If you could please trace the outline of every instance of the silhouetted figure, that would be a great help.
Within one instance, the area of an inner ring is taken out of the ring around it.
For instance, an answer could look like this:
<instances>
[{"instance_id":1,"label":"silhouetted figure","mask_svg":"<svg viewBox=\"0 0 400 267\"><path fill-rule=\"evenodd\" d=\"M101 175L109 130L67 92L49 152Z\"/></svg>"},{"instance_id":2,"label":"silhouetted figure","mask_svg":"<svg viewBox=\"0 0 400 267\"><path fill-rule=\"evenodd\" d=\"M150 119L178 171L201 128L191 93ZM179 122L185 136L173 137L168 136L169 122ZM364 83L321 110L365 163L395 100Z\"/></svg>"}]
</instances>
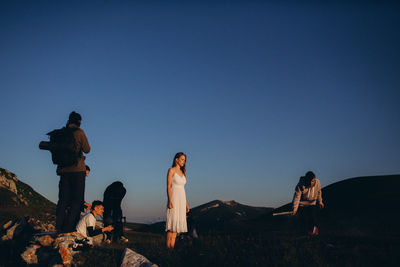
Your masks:
<instances>
[{"instance_id":1,"label":"silhouetted figure","mask_svg":"<svg viewBox=\"0 0 400 267\"><path fill-rule=\"evenodd\" d=\"M85 182L86 172L85 157L83 153L90 153L90 146L84 132L80 127L82 116L74 111L70 113L66 128L70 129L73 133L74 145L74 150L77 155L76 163L67 166L65 165L62 166L58 165L57 170L57 174L60 175L59 190L59 198L56 211L56 229L60 232L73 232L80 215L81 206L84 201Z\"/></svg>"},{"instance_id":2,"label":"silhouetted figure","mask_svg":"<svg viewBox=\"0 0 400 267\"><path fill-rule=\"evenodd\" d=\"M324 208L324 205L322 201L322 196L320 180L316 179L315 175L311 170L305 174L307 175L301 177L295 189L295 192L293 200L293 216L299 211L300 216L303 220L306 230L309 235L318 235L319 233L317 219L317 214L318 210L317 203L319 204L319 208Z\"/></svg>"},{"instance_id":3,"label":"silhouetted figure","mask_svg":"<svg viewBox=\"0 0 400 267\"><path fill-rule=\"evenodd\" d=\"M121 207L121 203L126 193L126 190L121 181L115 181L105 189L103 201L104 207L103 221L105 226L111 225L115 226L110 238L114 241L120 240L125 242L129 241L123 236L123 224L122 220L123 216Z\"/></svg>"}]
</instances>

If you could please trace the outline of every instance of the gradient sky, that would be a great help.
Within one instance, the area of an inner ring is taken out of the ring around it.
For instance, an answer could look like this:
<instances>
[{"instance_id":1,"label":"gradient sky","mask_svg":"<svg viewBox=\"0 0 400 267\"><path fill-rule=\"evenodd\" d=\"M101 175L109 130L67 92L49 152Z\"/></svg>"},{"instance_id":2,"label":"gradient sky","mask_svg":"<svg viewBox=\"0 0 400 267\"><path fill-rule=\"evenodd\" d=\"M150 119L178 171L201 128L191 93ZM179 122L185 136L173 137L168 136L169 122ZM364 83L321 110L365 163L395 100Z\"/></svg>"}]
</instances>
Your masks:
<instances>
[{"instance_id":1,"label":"gradient sky","mask_svg":"<svg viewBox=\"0 0 400 267\"><path fill-rule=\"evenodd\" d=\"M309 170L313 170L324 186L349 177L400 173L399 157L400 145L400 30L400 5L387 2L383 4L349 2L291 1L149 1L0 1L0 166L14 172L23 181L54 202L58 199L58 178L49 152L37 149L39 142L47 139L46 133L65 124L72 109L82 114L82 125L92 149L86 160L92 171L86 182L85 201L101 199L106 186L116 180L122 181L128 191L123 203L125 214L132 221L144 221L164 216L166 203L166 174L175 153L181 151L187 153L187 198L192 207L215 199L230 200L253 206L277 207L291 201L298 178Z\"/></svg>"}]
</instances>

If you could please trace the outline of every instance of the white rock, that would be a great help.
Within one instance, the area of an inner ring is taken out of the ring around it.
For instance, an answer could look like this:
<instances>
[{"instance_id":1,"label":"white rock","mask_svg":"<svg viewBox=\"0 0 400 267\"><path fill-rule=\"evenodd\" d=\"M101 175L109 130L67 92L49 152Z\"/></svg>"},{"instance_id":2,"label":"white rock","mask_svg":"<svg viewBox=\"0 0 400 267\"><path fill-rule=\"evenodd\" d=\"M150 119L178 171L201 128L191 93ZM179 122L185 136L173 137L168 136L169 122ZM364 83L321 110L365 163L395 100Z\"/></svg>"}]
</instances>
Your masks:
<instances>
[{"instance_id":1,"label":"white rock","mask_svg":"<svg viewBox=\"0 0 400 267\"><path fill-rule=\"evenodd\" d=\"M7 234L2 237L3 242L5 240L10 240L12 239L20 233L21 233L24 228L26 225L26 221L25 219L21 219L17 221L16 221L13 226L7 229L6 233Z\"/></svg>"},{"instance_id":2,"label":"white rock","mask_svg":"<svg viewBox=\"0 0 400 267\"><path fill-rule=\"evenodd\" d=\"M11 227L11 224L14 222L11 220L9 221L5 224L4 223L3 229L7 229L10 225Z\"/></svg>"},{"instance_id":3,"label":"white rock","mask_svg":"<svg viewBox=\"0 0 400 267\"><path fill-rule=\"evenodd\" d=\"M128 248L126 248L123 253L122 256L122 262L120 267L159 267L151 262L147 259L147 258L140 254L139 254Z\"/></svg>"}]
</instances>

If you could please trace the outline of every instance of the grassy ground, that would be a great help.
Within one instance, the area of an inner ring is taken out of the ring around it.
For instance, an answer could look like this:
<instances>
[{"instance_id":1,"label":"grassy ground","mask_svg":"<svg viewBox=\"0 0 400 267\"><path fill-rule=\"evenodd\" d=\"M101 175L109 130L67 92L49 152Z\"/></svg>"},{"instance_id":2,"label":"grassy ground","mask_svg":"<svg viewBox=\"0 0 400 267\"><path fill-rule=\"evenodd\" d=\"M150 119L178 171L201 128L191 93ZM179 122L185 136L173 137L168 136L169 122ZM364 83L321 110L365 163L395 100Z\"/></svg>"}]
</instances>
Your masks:
<instances>
[{"instance_id":1,"label":"grassy ground","mask_svg":"<svg viewBox=\"0 0 400 267\"><path fill-rule=\"evenodd\" d=\"M106 245L81 254L75 257L82 266L119 266L123 250L128 247L145 256L151 261L161 266L398 266L400 257L397 253L400 249L400 237L375 238L366 236L341 236L325 234L313 238L285 233L261 233L257 234L239 233L229 235L216 233L200 237L201 247L194 247L189 238L177 239L175 250L171 251L165 248L165 238L164 234L132 232L126 234L130 241L128 244L116 244Z\"/></svg>"},{"instance_id":2,"label":"grassy ground","mask_svg":"<svg viewBox=\"0 0 400 267\"><path fill-rule=\"evenodd\" d=\"M0 227L10 220L17 218L31 217L39 220L44 223L55 223L55 206L31 206L27 207L15 206L4 206L0 208Z\"/></svg>"},{"instance_id":3,"label":"grassy ground","mask_svg":"<svg viewBox=\"0 0 400 267\"><path fill-rule=\"evenodd\" d=\"M165 233L142 224L127 224L132 230L124 233L129 240L127 244L115 243L94 248L76 255L75 260L79 266L119 266L121 262L121 256L126 246L143 255L153 262L160 266L399 266L400 260L400 236L398 231L394 234L380 234L355 231L344 231L335 226L334 230L321 229L321 234L317 237L308 237L292 231L293 225L289 224L282 228L262 228L260 224L249 227L245 230L244 226L224 232L216 232L200 233L200 246L195 246L189 237L178 238L175 249L171 251L165 248ZM24 249L23 243L30 240L14 240L4 242L0 241L0 266L23 266L19 255ZM16 213L27 215L32 215L16 210L10 209L1 211L0 221L5 221ZM44 214L42 219L49 217Z\"/></svg>"}]
</instances>

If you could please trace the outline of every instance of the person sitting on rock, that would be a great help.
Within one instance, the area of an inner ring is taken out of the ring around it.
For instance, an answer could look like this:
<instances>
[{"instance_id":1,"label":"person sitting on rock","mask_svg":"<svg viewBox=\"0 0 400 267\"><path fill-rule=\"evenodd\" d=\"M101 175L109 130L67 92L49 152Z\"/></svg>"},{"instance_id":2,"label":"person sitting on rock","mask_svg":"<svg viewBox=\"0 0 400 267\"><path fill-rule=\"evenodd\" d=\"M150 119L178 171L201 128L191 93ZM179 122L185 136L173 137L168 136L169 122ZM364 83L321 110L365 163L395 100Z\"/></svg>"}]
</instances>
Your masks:
<instances>
[{"instance_id":1,"label":"person sitting on rock","mask_svg":"<svg viewBox=\"0 0 400 267\"><path fill-rule=\"evenodd\" d=\"M102 215L104 211L104 207L102 202L98 200L94 200L91 205L91 212L82 217L78 223L76 229L76 231L82 235L90 240L93 245L98 245L105 240L105 236L104 232L109 232L114 229L112 225L99 229L95 229L96 221L96 217Z\"/></svg>"}]
</instances>

